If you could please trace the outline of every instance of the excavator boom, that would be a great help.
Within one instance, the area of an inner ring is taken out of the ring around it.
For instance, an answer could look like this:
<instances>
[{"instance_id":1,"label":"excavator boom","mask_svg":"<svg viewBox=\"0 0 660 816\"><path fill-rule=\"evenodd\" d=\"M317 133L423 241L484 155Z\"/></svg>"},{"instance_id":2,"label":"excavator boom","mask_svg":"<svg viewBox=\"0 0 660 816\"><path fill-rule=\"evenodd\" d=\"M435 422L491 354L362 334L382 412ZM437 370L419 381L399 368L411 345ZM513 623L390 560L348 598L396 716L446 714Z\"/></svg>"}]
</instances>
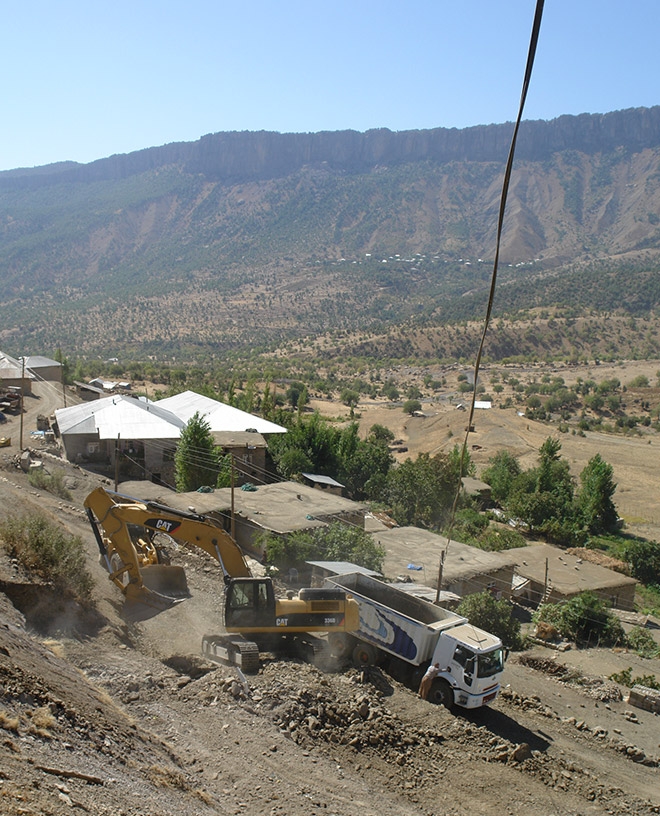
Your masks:
<instances>
[{"instance_id":1,"label":"excavator boom","mask_svg":"<svg viewBox=\"0 0 660 816\"><path fill-rule=\"evenodd\" d=\"M207 517L174 509L154 502L143 502L99 487L87 496L84 505L103 560L112 580L130 600L140 601L159 608L170 605L188 594L183 568L167 565L157 542L157 534L163 534L186 544L200 547L219 562L226 582L235 577L250 577L251 573L241 550L228 534Z\"/></svg>"}]
</instances>

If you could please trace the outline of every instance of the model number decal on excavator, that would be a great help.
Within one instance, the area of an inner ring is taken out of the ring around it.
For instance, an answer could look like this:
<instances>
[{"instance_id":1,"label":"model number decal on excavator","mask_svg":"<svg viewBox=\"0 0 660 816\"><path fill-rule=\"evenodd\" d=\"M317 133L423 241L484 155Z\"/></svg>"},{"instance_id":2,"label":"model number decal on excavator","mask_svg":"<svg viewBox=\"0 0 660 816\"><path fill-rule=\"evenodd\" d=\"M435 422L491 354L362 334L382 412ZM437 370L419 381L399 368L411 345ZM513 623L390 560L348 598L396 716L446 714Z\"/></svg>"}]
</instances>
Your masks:
<instances>
[{"instance_id":1,"label":"model number decal on excavator","mask_svg":"<svg viewBox=\"0 0 660 816\"><path fill-rule=\"evenodd\" d=\"M165 532L170 534L180 526L181 522L179 522L161 518L153 518L145 521L144 526L160 531Z\"/></svg>"}]
</instances>

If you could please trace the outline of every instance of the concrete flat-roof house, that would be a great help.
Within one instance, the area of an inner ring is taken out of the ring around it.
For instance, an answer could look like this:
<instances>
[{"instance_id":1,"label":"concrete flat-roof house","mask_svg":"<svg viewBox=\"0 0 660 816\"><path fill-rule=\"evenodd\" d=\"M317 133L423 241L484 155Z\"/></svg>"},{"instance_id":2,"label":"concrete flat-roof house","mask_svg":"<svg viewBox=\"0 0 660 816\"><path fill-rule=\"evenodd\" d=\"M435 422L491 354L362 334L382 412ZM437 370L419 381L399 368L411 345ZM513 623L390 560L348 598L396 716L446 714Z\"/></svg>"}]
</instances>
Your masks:
<instances>
[{"instance_id":1,"label":"concrete flat-roof house","mask_svg":"<svg viewBox=\"0 0 660 816\"><path fill-rule=\"evenodd\" d=\"M345 498L311 488L296 482L283 482L261 485L254 490L233 490L227 488L217 489L210 493L177 493L148 482L127 482L120 485L120 492L143 501L156 501L180 510L192 510L198 513L212 516L220 521L227 532L231 531L231 509L233 500L235 540L245 550L259 557L264 554L256 540L262 532L285 536L289 533L330 526L335 520L363 529L366 506Z\"/></svg>"},{"instance_id":2,"label":"concrete flat-roof house","mask_svg":"<svg viewBox=\"0 0 660 816\"><path fill-rule=\"evenodd\" d=\"M489 552L458 542L424 529L413 527L398 527L373 534L374 539L385 548L384 573L390 579L406 577L437 590L441 556L445 553L440 590L451 592L460 597L489 590L498 598L510 598L515 561L510 552Z\"/></svg>"},{"instance_id":3,"label":"concrete flat-roof house","mask_svg":"<svg viewBox=\"0 0 660 816\"><path fill-rule=\"evenodd\" d=\"M516 575L525 580L517 581L519 588L516 594L537 605L543 602L557 603L566 601L585 591L589 591L602 598L615 608L633 611L635 591L637 581L633 578L614 571L547 544L538 544L509 551L516 559Z\"/></svg>"}]
</instances>

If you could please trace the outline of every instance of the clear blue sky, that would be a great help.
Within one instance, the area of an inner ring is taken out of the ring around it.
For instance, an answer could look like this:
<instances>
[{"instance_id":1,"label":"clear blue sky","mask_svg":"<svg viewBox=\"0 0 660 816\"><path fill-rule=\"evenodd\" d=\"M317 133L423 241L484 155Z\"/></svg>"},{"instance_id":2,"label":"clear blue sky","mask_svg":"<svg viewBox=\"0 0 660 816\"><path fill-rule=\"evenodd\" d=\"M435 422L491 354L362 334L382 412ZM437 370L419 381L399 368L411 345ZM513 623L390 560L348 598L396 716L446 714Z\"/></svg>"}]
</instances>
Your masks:
<instances>
[{"instance_id":1,"label":"clear blue sky","mask_svg":"<svg viewBox=\"0 0 660 816\"><path fill-rule=\"evenodd\" d=\"M231 130L270 130L292 132L388 127L393 130L466 126L511 121L516 116L535 4L533 0L245 0L32 0L0 0L0 50L1 86L0 169L35 166L62 160L86 161L175 141L192 141L207 133ZM546 0L537 59L525 112L526 119L550 119L563 114L593 113L660 104L659 0Z\"/></svg>"}]
</instances>

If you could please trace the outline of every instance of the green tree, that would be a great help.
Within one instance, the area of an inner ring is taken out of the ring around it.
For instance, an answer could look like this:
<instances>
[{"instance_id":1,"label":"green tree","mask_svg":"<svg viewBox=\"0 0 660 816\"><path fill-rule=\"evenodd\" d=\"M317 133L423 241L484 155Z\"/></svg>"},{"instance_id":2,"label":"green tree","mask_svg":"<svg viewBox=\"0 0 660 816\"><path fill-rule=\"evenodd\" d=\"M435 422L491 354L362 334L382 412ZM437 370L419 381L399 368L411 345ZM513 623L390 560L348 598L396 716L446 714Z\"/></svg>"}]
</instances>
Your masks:
<instances>
[{"instance_id":1,"label":"green tree","mask_svg":"<svg viewBox=\"0 0 660 816\"><path fill-rule=\"evenodd\" d=\"M63 355L62 350L58 348L55 355L55 360L61 364L61 372L62 382L65 384L73 384L73 379L71 375L71 365L69 360Z\"/></svg>"},{"instance_id":2,"label":"green tree","mask_svg":"<svg viewBox=\"0 0 660 816\"><path fill-rule=\"evenodd\" d=\"M641 582L648 585L655 585L660 587L660 543L654 541L640 540L632 541L626 548L626 558L631 568L632 575Z\"/></svg>"},{"instance_id":3,"label":"green tree","mask_svg":"<svg viewBox=\"0 0 660 816\"><path fill-rule=\"evenodd\" d=\"M595 534L615 531L617 527L617 521L618 515L612 498L617 486L613 479L613 468L601 458L600 454L596 454L588 463L580 474L581 489L578 496L578 505L585 525L590 533Z\"/></svg>"},{"instance_id":4,"label":"green tree","mask_svg":"<svg viewBox=\"0 0 660 816\"><path fill-rule=\"evenodd\" d=\"M403 412L411 415L416 412L421 411L422 405L420 401L416 399L409 399L403 403Z\"/></svg>"},{"instance_id":5,"label":"green tree","mask_svg":"<svg viewBox=\"0 0 660 816\"><path fill-rule=\"evenodd\" d=\"M296 422L291 426L286 434L273 435L269 443L269 451L280 474L286 478L296 473L307 472L337 477L339 461L337 452L341 431L329 425L315 412L309 419ZM295 449L298 453L288 453Z\"/></svg>"},{"instance_id":6,"label":"green tree","mask_svg":"<svg viewBox=\"0 0 660 816\"><path fill-rule=\"evenodd\" d=\"M292 382L286 392L286 399L294 409L298 408L301 401L301 397L304 399L307 395L307 390L304 384L300 382ZM303 400L302 405L304 406L305 402Z\"/></svg>"},{"instance_id":7,"label":"green tree","mask_svg":"<svg viewBox=\"0 0 660 816\"><path fill-rule=\"evenodd\" d=\"M359 439L357 422L341 431L338 447L338 469L339 479L345 486L350 496L356 499L377 499L382 496L388 473L394 461L388 447L387 441L370 433L366 440Z\"/></svg>"},{"instance_id":8,"label":"green tree","mask_svg":"<svg viewBox=\"0 0 660 816\"><path fill-rule=\"evenodd\" d=\"M491 486L491 495L494 501L500 504L505 503L508 497L513 481L521 472L520 466L516 458L506 451L500 451L489 459L489 467L484 470L482 474L482 479Z\"/></svg>"},{"instance_id":9,"label":"green tree","mask_svg":"<svg viewBox=\"0 0 660 816\"><path fill-rule=\"evenodd\" d=\"M548 437L540 448L538 467L521 473L513 479L506 502L506 508L511 515L520 519L526 524L530 532L542 533L548 539L564 545L583 543L583 537L579 534L580 526L577 522L574 501L574 486L568 463L560 457L561 444L558 440Z\"/></svg>"},{"instance_id":10,"label":"green tree","mask_svg":"<svg viewBox=\"0 0 660 816\"><path fill-rule=\"evenodd\" d=\"M469 451L462 446L454 445L448 456L448 462L454 476L457 480L464 476L476 477L476 467L471 458Z\"/></svg>"},{"instance_id":11,"label":"green tree","mask_svg":"<svg viewBox=\"0 0 660 816\"><path fill-rule=\"evenodd\" d=\"M335 522L328 526L317 528L312 531L299 531L284 537L270 533L261 537L259 541L260 546L264 547L266 563L281 570L295 569L304 570L306 561L311 560L338 561L347 561L369 569L381 571L385 553L382 547L374 542L373 537L360 528L340 522Z\"/></svg>"},{"instance_id":12,"label":"green tree","mask_svg":"<svg viewBox=\"0 0 660 816\"><path fill-rule=\"evenodd\" d=\"M388 444L394 440L395 434L388 428L380 424L375 424L370 427L368 438L374 441L382 441Z\"/></svg>"},{"instance_id":13,"label":"green tree","mask_svg":"<svg viewBox=\"0 0 660 816\"><path fill-rule=\"evenodd\" d=\"M469 595L462 600L457 609L458 613L466 618L473 625L499 637L505 647L511 649L520 649L522 644L520 623L512 616L513 609L510 603L503 599L497 601L489 591L484 591L480 593Z\"/></svg>"},{"instance_id":14,"label":"green tree","mask_svg":"<svg viewBox=\"0 0 660 816\"><path fill-rule=\"evenodd\" d=\"M429 528L440 528L448 517L459 482L458 475L448 456L441 454L432 457L427 453L421 453L416 460L407 459L397 467L390 469L387 479L386 498L391 505L393 517L401 525L410 525Z\"/></svg>"},{"instance_id":15,"label":"green tree","mask_svg":"<svg viewBox=\"0 0 660 816\"><path fill-rule=\"evenodd\" d=\"M175 455L175 479L177 491L182 492L194 491L203 486L215 487L220 468L218 453L214 444L209 423L197 411L183 429Z\"/></svg>"},{"instance_id":16,"label":"green tree","mask_svg":"<svg viewBox=\"0 0 660 816\"><path fill-rule=\"evenodd\" d=\"M536 612L535 619L541 621L547 621L555 625L563 636L572 640L579 644L604 645L614 645L625 642L625 634L619 621L611 612L605 601L590 592L584 592L561 604L545 604Z\"/></svg>"},{"instance_id":17,"label":"green tree","mask_svg":"<svg viewBox=\"0 0 660 816\"><path fill-rule=\"evenodd\" d=\"M343 404L353 408L358 404L359 400L359 393L355 390L346 388L341 391L340 398Z\"/></svg>"}]
</instances>

